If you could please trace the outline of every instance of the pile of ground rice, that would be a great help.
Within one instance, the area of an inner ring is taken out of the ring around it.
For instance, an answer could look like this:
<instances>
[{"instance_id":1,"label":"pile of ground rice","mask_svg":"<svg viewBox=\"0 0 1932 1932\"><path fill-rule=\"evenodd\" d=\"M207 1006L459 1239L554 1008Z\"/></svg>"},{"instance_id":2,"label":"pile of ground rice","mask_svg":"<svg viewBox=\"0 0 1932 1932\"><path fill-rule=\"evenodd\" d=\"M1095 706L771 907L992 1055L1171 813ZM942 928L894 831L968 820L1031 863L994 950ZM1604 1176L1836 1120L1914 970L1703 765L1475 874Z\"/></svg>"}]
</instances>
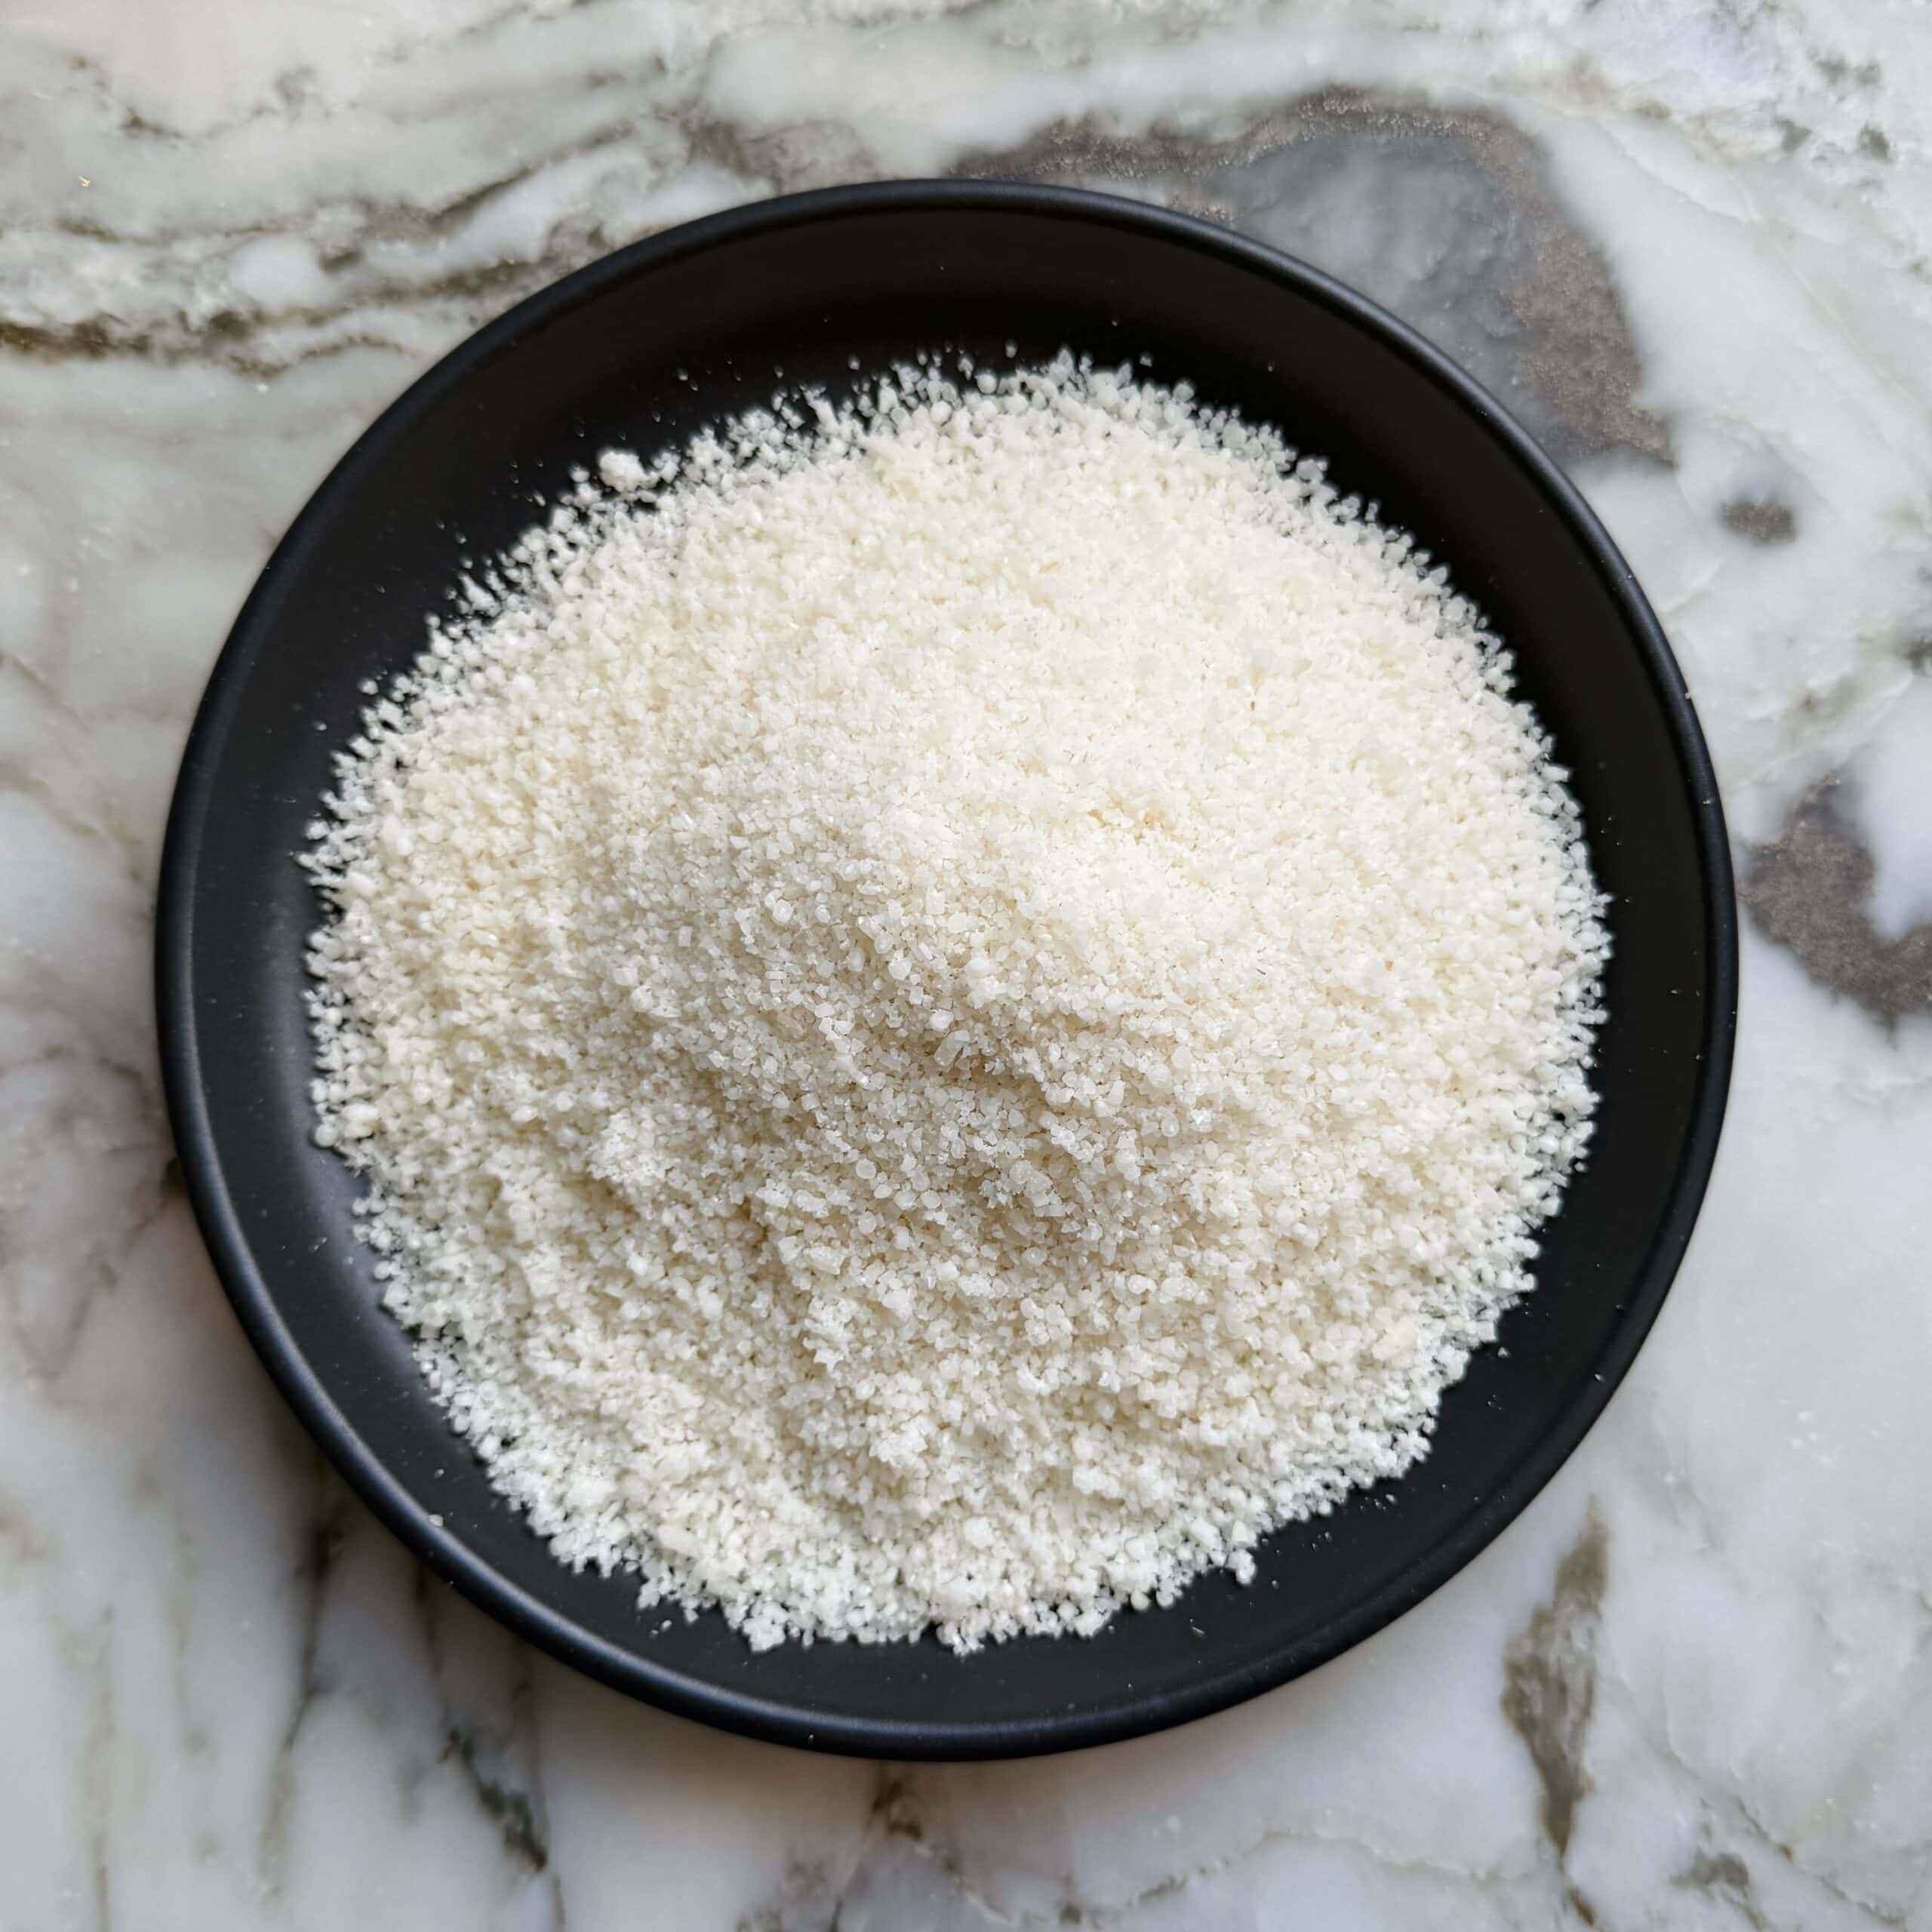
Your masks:
<instances>
[{"instance_id":1,"label":"pile of ground rice","mask_svg":"<svg viewBox=\"0 0 1932 1932\"><path fill-rule=\"evenodd\" d=\"M652 464L616 451L433 634L417 671L373 702L306 857L333 908L312 943L320 1138L368 1176L365 1232L450 1417L565 1559L638 1571L646 1599L718 1604L752 1640L1088 1632L1220 1565L1247 1576L1257 1539L1420 1456L1441 1395L1516 1295L1589 1125L1588 1064L1605 941L1575 807L1481 619L1417 554L1276 437L1165 389L1078 365L953 376L934 358L842 405L802 396Z\"/></svg>"}]
</instances>

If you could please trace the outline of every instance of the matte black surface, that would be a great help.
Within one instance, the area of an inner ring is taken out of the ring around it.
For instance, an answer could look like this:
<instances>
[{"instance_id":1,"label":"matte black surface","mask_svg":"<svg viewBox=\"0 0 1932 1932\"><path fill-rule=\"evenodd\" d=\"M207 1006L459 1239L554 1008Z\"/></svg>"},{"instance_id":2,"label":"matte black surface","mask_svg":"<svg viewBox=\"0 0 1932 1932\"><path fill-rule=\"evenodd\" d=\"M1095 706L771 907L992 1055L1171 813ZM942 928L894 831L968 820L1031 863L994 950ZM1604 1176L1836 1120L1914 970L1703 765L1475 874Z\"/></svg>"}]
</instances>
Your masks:
<instances>
[{"instance_id":1,"label":"matte black surface","mask_svg":"<svg viewBox=\"0 0 1932 1932\"><path fill-rule=\"evenodd\" d=\"M1444 1581L1524 1507L1595 1420L1651 1324L1687 1241L1716 1146L1735 1026L1736 940L1729 860L1712 770L1678 670L1628 568L1570 485L1490 397L1398 322L1319 274L1206 224L1098 195L992 185L903 183L807 194L700 221L612 256L534 297L454 351L379 420L316 493L266 568L218 662L185 755L165 851L156 955L166 1089L184 1171L214 1259L251 1337L291 1402L365 1500L433 1569L529 1638L608 1683L691 1716L797 1744L898 1758L992 1756L1100 1743L1201 1715L1307 1670L1379 1628ZM532 521L537 500L614 442L650 450L801 378L840 389L891 360L946 343L1001 361L1009 341L1028 359L1069 346L1109 361L1150 353L1152 373L1273 423L1437 553L1516 650L1521 682L1573 770L1616 942L1596 1078L1603 1100L1592 1158L1546 1231L1539 1287L1444 1401L1434 1453L1405 1479L1267 1540L1253 1586L1204 1579L1171 1610L1122 1617L1094 1641L1025 1639L958 1659L936 1644L748 1649L720 1619L639 1613L632 1580L570 1574L498 1497L429 1399L350 1229L351 1177L310 1143L302 946L319 908L293 857L364 700L358 684L402 667L466 559L488 559Z\"/></svg>"}]
</instances>

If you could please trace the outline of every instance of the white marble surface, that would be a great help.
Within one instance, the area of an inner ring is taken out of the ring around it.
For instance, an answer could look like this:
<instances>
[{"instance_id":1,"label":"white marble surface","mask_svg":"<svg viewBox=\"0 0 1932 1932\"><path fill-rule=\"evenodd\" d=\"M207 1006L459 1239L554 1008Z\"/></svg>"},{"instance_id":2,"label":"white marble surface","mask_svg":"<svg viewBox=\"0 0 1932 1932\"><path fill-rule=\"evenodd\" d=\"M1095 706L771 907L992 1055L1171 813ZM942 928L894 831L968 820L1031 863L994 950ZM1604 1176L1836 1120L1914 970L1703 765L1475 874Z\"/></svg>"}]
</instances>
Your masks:
<instances>
[{"instance_id":1,"label":"white marble surface","mask_svg":"<svg viewBox=\"0 0 1932 1932\"><path fill-rule=\"evenodd\" d=\"M0 1928L900 1928L1932 1927L1932 11L1912 0L1303 0L1289 7L980 4L955 13L531 0L0 0ZM629 1705L531 1654L431 1583L351 1500L281 1410L214 1286L174 1177L156 1091L146 972L151 878L179 743L224 628L278 531L356 430L429 359L527 288L654 226L786 186L955 168L1103 180L1230 215L1383 294L1500 386L1561 452L1626 548L1670 628L1712 737L1750 888L1740 1060L1720 1167L1689 1262L1638 1367L1587 1444L1526 1516L1448 1589L1347 1659L1250 1706L1159 1739L1017 1767L895 1770L743 1743Z\"/></svg>"}]
</instances>

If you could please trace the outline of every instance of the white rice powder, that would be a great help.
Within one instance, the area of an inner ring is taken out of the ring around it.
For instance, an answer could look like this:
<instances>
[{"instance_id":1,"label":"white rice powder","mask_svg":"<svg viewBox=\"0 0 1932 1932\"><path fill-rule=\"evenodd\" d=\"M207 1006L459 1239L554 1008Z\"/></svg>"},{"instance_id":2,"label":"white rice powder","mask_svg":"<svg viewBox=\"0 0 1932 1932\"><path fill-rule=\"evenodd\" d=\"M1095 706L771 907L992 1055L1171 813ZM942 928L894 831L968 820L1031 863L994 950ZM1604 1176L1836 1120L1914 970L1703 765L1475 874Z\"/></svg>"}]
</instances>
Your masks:
<instances>
[{"instance_id":1,"label":"white rice powder","mask_svg":"<svg viewBox=\"0 0 1932 1932\"><path fill-rule=\"evenodd\" d=\"M306 858L334 911L312 942L319 1138L368 1178L364 1229L450 1417L563 1559L639 1572L646 1600L718 1604L752 1642L939 1634L959 1649L1020 1632L1091 1632L1219 1565L1251 1576L1256 1540L1423 1455L1440 1396L1530 1281L1534 1236L1585 1147L1604 932L1574 805L1494 638L1425 558L1269 431L1065 356L1048 368L946 379L934 359L843 407L804 396L651 465L614 451L432 637L416 671L372 703Z\"/></svg>"}]
</instances>

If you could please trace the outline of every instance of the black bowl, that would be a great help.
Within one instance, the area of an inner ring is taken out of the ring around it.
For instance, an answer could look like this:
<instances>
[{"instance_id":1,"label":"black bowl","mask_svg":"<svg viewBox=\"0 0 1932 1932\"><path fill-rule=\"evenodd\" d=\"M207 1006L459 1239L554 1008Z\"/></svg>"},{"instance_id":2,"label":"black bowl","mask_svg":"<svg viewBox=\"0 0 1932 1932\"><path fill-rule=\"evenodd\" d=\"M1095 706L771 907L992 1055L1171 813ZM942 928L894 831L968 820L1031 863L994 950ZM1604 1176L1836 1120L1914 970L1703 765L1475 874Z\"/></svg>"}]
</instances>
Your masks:
<instances>
[{"instance_id":1,"label":"black bowl","mask_svg":"<svg viewBox=\"0 0 1932 1932\"><path fill-rule=\"evenodd\" d=\"M383 415L321 487L271 559L219 660L187 747L168 829L159 898L157 971L166 1091L183 1168L214 1259L248 1334L295 1410L368 1505L438 1574L521 1633L607 1683L691 1716L786 1743L891 1758L995 1756L1103 1743L1208 1713L1309 1669L1386 1624L1450 1577L1527 1503L1595 1419L1650 1327L1688 1239L1720 1131L1734 1029L1737 933L1727 846L1711 767L1680 674L1629 570L1570 484L1493 399L1430 346L1365 300L1303 266L1201 222L1094 195L1005 185L903 183L808 193L702 220L611 256L528 300L457 349ZM1272 423L1438 555L1515 648L1520 681L1572 769L1615 940L1596 1075L1602 1101L1593 1155L1546 1231L1539 1287L1444 1400L1432 1453L1404 1479L1266 1540L1252 1586L1206 1577L1170 1610L1121 1616L1097 1639L1019 1640L959 1658L937 1644L786 1645L754 1655L714 1612L691 1622L638 1611L632 1580L570 1572L498 1497L429 1398L351 1230L352 1179L311 1143L303 949L320 908L293 857L364 700L359 685L408 664L464 560L494 554L532 521L537 500L613 441L653 448L801 379L840 390L866 371L942 343L1003 359L1010 342L1028 359L1070 346L1105 362L1150 354L1153 374Z\"/></svg>"}]
</instances>

